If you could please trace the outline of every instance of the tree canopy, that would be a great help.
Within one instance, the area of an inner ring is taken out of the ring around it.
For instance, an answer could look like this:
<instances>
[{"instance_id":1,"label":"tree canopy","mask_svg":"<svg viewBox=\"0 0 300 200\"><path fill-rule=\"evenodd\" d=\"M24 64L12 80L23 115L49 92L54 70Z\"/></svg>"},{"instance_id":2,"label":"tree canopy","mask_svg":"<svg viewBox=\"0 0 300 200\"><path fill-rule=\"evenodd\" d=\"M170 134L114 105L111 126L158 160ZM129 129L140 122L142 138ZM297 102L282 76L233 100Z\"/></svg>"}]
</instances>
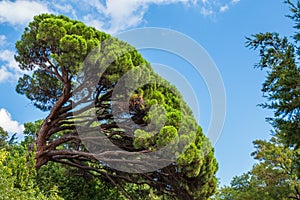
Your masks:
<instances>
[{"instance_id":1,"label":"tree canopy","mask_svg":"<svg viewBox=\"0 0 300 200\"><path fill-rule=\"evenodd\" d=\"M139 198L130 192L128 188L136 187L151 188L152 193L166 195L170 199L207 199L215 192L217 183L215 176L218 167L214 155L214 151L201 129L193 117L192 112L175 87L155 73L148 62L141 56L135 48L126 43L86 25L81 22L73 20L61 15L43 14L35 17L25 30L21 38L16 44L17 53L15 57L21 69L31 71L20 78L16 89L18 93L25 95L37 108L50 113L38 128L31 126L35 135L36 151L36 168L39 169L50 161L75 167L114 185L129 199ZM127 167L141 173L133 173L123 170ZM116 148L110 148L108 144L113 144ZM165 166L158 168L164 162Z\"/></svg>"}]
</instances>

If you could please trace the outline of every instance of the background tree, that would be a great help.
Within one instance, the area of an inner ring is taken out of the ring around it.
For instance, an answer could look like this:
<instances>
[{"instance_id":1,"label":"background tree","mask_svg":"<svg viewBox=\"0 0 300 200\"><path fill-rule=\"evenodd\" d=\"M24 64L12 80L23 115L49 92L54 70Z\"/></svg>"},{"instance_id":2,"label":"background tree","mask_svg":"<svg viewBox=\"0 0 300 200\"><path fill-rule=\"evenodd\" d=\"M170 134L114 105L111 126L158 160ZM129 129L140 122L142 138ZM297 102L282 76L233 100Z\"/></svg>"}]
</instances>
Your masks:
<instances>
[{"instance_id":1,"label":"background tree","mask_svg":"<svg viewBox=\"0 0 300 200\"><path fill-rule=\"evenodd\" d=\"M193 117L192 112L176 89L154 72L151 67L133 47L109 35L87 26L80 22L61 16L44 14L35 17L25 30L21 39L16 44L17 53L15 57L20 64L20 69L32 71L30 75L26 74L20 78L16 89L18 93L26 95L33 102L35 106L44 111L49 111L49 114L42 123L36 135L36 165L37 169L52 161L79 168L94 176L98 176L104 181L113 183L128 198L138 198L128 192L128 188L143 186L143 190L149 186L154 194L166 194L168 198L189 199L197 198L206 199L214 193L216 188L216 177L217 165L212 147ZM137 152L144 155L158 150L168 144L172 144L172 155L178 155L178 160L158 170L142 173L128 173L111 168L108 163L113 161L119 166L131 164L133 169L155 168L157 164L171 161L162 159L153 163L152 159L135 160L125 159ZM126 74L131 75L131 79L141 83L147 83L132 91L133 86L119 79ZM117 101L116 107L126 107L119 112L114 112L112 106L118 99L129 97L127 102L121 103ZM102 148L107 144L103 141L110 142L126 152ZM113 97L113 92L119 83L125 85L119 96ZM87 132L85 138L79 135L78 130ZM184 149L183 154L177 149ZM89 120L95 116L95 121ZM92 135L96 132L102 134ZM128 182L133 185L127 186Z\"/></svg>"},{"instance_id":2,"label":"background tree","mask_svg":"<svg viewBox=\"0 0 300 200\"><path fill-rule=\"evenodd\" d=\"M0 149L5 148L7 144L8 134L1 126L0 128Z\"/></svg>"},{"instance_id":3,"label":"background tree","mask_svg":"<svg viewBox=\"0 0 300 200\"><path fill-rule=\"evenodd\" d=\"M252 170L240 176L234 177L230 185L222 188L221 189L216 196L215 199L221 199L228 200L232 199L236 200L241 199L241 200L252 199L264 199L268 200L281 199L300 199L300 178L297 174L298 167L298 160L300 153L300 149L289 148L276 137L272 137L269 141L258 140L254 141L256 151L252 153L255 159L259 161L259 163L253 166Z\"/></svg>"},{"instance_id":4,"label":"background tree","mask_svg":"<svg viewBox=\"0 0 300 200\"><path fill-rule=\"evenodd\" d=\"M273 137L268 141L258 140L254 141L256 151L251 154L260 162L254 165L252 170L240 176L234 177L230 185L222 188L220 190L214 198L217 199L277 199L300 199L300 168L299 164L300 152L299 146L300 142L300 72L298 61L300 55L300 51L298 43L300 39L300 2L293 3L289 0L285 1L289 5L292 14L288 16L296 22L295 27L296 31L293 37L294 41L291 43L287 37L280 37L278 33L262 33L256 34L251 38L247 38L247 46L253 49L259 49L260 55L260 61L255 67L267 70L267 76L263 86L262 91L269 102L260 105L263 107L274 110L274 116L267 119L274 128Z\"/></svg>"},{"instance_id":5,"label":"background tree","mask_svg":"<svg viewBox=\"0 0 300 200\"><path fill-rule=\"evenodd\" d=\"M35 162L33 154L27 154L27 150L18 143L7 143L5 144L5 148L0 147L0 199L7 200L13 199L20 200L50 199L51 200L61 200L62 198L58 195L56 186L54 185L46 194L41 191L36 180L36 171L34 166Z\"/></svg>"},{"instance_id":6,"label":"background tree","mask_svg":"<svg viewBox=\"0 0 300 200\"><path fill-rule=\"evenodd\" d=\"M263 33L255 34L252 38L248 38L247 45L250 48L255 49L259 49L260 53L260 61L256 66L261 69L267 70L267 76L263 86L262 91L269 102L262 105L262 107L274 110L274 117L267 118L274 128L276 132L280 132L280 136L283 137L288 145L300 146L300 69L298 64L298 60L300 55L300 49L299 45L300 37L300 2L293 3L292 1L288 0L286 2L290 7L291 15L287 16L295 21L295 33L293 36L294 41L290 41L287 37L280 37L278 33Z\"/></svg>"}]
</instances>

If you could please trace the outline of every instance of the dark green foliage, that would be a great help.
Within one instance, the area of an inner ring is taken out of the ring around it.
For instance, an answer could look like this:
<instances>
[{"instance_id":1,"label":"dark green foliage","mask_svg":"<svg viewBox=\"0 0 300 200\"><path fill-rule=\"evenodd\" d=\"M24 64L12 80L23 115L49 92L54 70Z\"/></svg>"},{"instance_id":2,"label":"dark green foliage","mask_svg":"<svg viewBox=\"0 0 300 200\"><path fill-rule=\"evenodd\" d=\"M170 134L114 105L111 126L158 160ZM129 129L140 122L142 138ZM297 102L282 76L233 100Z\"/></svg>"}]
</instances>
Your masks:
<instances>
[{"instance_id":1,"label":"dark green foliage","mask_svg":"<svg viewBox=\"0 0 300 200\"><path fill-rule=\"evenodd\" d=\"M47 196L51 195L52 188L57 187L57 194L65 200L81 199L82 200L111 200L124 199L119 192L111 183L103 181L82 170L66 166L51 162L48 165L42 166L40 170L38 171L36 180L39 184L40 190Z\"/></svg>"},{"instance_id":2,"label":"dark green foliage","mask_svg":"<svg viewBox=\"0 0 300 200\"><path fill-rule=\"evenodd\" d=\"M62 86L53 76L48 73L44 71L38 70L36 70L31 77L25 74L22 78L19 79L18 84L16 88L16 90L18 93L26 95L28 99L32 100L35 106L42 110L48 110L52 107L55 102L57 97L61 95L62 90ZM43 87L47 84L47 88Z\"/></svg>"},{"instance_id":3,"label":"dark green foliage","mask_svg":"<svg viewBox=\"0 0 300 200\"><path fill-rule=\"evenodd\" d=\"M285 139L287 144L299 146L300 144L300 69L297 61L299 58L300 54L298 42L299 42L299 37L300 5L299 0L295 5L289 0L285 2L288 3L292 14L289 17L294 20L296 24L295 27L296 31L294 37L294 41L289 41L287 37L280 37L278 33L261 33L253 35L253 38L248 38L247 44L248 48L259 49L260 53L260 61L256 66L259 68L267 70L267 75L266 80L263 84L262 92L268 101L267 103L261 105L262 107L274 110L274 117L268 118L269 122L274 126L276 132L280 132Z\"/></svg>"},{"instance_id":4,"label":"dark green foliage","mask_svg":"<svg viewBox=\"0 0 300 200\"><path fill-rule=\"evenodd\" d=\"M44 120L38 120L34 122L29 122L24 124L24 129L25 127L24 134L24 139L21 143L21 145L28 148L31 144L34 144L35 137L37 133L38 133L43 121Z\"/></svg>"}]
</instances>

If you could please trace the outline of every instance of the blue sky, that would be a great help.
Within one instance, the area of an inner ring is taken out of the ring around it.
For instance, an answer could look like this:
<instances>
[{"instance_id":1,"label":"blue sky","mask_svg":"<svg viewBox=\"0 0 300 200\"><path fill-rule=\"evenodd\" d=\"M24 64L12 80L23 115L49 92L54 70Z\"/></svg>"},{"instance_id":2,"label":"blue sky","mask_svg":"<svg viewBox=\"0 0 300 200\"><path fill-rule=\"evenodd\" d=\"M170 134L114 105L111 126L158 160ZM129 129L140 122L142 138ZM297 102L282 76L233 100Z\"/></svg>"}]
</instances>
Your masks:
<instances>
[{"instance_id":1,"label":"blue sky","mask_svg":"<svg viewBox=\"0 0 300 200\"><path fill-rule=\"evenodd\" d=\"M79 0L69 1L65 0L45 1L40 0L18 1L0 1L0 125L10 133L17 132L22 137L23 126L25 122L33 121L45 117L47 113L40 112L24 97L15 92L16 81L24 72L18 69L17 64L13 59L14 51L14 44L20 37L26 24L37 14L44 13L64 14L70 17L84 22L101 30L114 34L134 28L141 27L159 27L172 29L187 35L197 41L209 54L216 64L222 77L226 91L227 101L227 108L226 119L222 133L215 147L215 154L219 164L219 170L217 175L222 185L228 184L233 176L242 174L251 168L255 161L251 158L250 154L253 150L252 141L256 139L269 139L271 127L265 122L265 118L273 113L256 106L264 100L260 91L262 82L264 81L265 73L253 68L254 64L258 62L258 53L245 48L245 37L255 33L264 32L278 32L283 35L293 35L292 21L284 16L288 13L288 6L284 5L282 0L108 0L104 1L98 0ZM209 95L203 82L199 81L200 86L194 83L192 77L185 77L192 81L192 87L197 91L202 88L203 93L197 93L200 110L200 124L206 132L209 126L210 110ZM151 62L157 62L175 67L179 72L184 63L176 60L161 52L151 53L143 50L142 54Z\"/></svg>"}]
</instances>

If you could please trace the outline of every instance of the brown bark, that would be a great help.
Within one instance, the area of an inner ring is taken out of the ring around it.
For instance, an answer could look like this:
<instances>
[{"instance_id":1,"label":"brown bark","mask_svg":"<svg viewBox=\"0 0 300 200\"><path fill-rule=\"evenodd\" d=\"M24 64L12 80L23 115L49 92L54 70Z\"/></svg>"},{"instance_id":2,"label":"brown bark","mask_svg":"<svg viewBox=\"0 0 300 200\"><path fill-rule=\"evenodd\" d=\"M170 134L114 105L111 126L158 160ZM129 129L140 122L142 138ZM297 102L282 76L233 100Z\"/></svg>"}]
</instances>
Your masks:
<instances>
[{"instance_id":1,"label":"brown bark","mask_svg":"<svg viewBox=\"0 0 300 200\"><path fill-rule=\"evenodd\" d=\"M47 116L42 125L37 135L36 142L37 150L35 158L36 160L36 169L38 169L43 165L47 163L50 159L50 157L44 154L44 152L47 148L47 140L51 135L48 134L51 129L54 125L54 120L59 117L59 114L64 105L69 99L71 95L71 84L69 80L68 79L68 75L65 71L63 74L62 80L63 78L64 84L63 93L61 97L59 97L57 101L51 110L49 115Z\"/></svg>"}]
</instances>

